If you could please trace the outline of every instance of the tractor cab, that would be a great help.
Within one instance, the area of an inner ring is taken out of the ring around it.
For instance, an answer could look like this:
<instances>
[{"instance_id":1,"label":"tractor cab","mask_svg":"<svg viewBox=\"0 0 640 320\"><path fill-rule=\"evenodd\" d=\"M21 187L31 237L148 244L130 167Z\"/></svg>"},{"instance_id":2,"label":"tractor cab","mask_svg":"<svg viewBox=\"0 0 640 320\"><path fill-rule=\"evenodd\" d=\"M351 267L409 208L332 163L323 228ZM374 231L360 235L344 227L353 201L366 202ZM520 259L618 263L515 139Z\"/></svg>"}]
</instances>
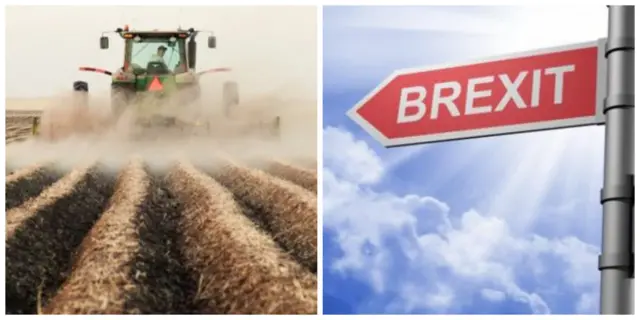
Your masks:
<instances>
[{"instance_id":1,"label":"tractor cab","mask_svg":"<svg viewBox=\"0 0 640 320\"><path fill-rule=\"evenodd\" d=\"M161 31L157 30L147 31L130 31L127 25L124 29L117 28L116 33L125 41L123 65L115 76L115 81L130 82L136 82L136 91L152 91L159 88L166 81L172 82L176 75L195 71L197 44L195 40L198 33L195 29L184 30L180 29L168 31ZM100 40L101 49L109 49L109 39L104 35ZM210 36L208 40L208 48L215 48L215 37Z\"/></svg>"},{"instance_id":2,"label":"tractor cab","mask_svg":"<svg viewBox=\"0 0 640 320\"><path fill-rule=\"evenodd\" d=\"M131 72L135 74L164 75L188 72L186 41L187 33L175 33L147 32L127 33L121 34L125 40L124 61L123 70L126 72Z\"/></svg>"}]
</instances>

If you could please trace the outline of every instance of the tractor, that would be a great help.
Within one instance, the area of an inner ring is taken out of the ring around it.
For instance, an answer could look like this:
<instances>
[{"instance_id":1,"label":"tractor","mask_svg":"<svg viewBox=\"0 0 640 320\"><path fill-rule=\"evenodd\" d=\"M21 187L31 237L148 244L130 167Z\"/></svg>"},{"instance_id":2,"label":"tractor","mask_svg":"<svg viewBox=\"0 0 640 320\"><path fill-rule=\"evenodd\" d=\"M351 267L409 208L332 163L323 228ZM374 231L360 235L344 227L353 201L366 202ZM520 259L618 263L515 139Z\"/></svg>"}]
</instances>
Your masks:
<instances>
[{"instance_id":1,"label":"tractor","mask_svg":"<svg viewBox=\"0 0 640 320\"><path fill-rule=\"evenodd\" d=\"M223 83L222 93L223 121L212 121L201 116L193 116L189 119L179 115L186 108L201 111L203 102L199 99L201 91L200 78L207 74L231 71L227 68L218 68L200 71L196 71L197 44L196 39L199 33L208 32L208 48L216 48L216 38L208 31L199 31L192 28L163 31L156 30L148 31L129 30L129 25L112 31L125 41L123 65L113 72L93 67L80 67L80 71L98 72L111 77L110 110L110 122L115 125L126 111L132 111L134 128L144 131L150 128L161 129L173 128L181 131L204 128L207 132L221 125L224 132L231 122L236 130L239 126L242 133L250 133L265 137L280 137L280 116L266 122L255 122L236 121L231 115L232 108L239 104L238 84L230 80ZM86 101L90 85L85 81L74 81L73 86L74 93ZM104 32L100 38L100 48L104 50L109 49L109 39Z\"/></svg>"}]
</instances>

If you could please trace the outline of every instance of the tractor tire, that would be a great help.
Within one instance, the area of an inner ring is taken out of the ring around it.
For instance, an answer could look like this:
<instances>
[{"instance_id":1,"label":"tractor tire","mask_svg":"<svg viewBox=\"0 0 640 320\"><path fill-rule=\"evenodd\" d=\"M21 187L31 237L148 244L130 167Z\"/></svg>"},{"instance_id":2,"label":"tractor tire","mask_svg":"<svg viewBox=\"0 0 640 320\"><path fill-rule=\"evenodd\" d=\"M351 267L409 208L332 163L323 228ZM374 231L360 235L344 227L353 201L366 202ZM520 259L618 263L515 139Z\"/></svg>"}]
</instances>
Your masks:
<instances>
[{"instance_id":1,"label":"tractor tire","mask_svg":"<svg viewBox=\"0 0 640 320\"><path fill-rule=\"evenodd\" d=\"M85 81L76 81L74 82L73 83L73 91L80 92L87 92L89 91L88 87L88 83Z\"/></svg>"},{"instance_id":2,"label":"tractor tire","mask_svg":"<svg viewBox=\"0 0 640 320\"><path fill-rule=\"evenodd\" d=\"M89 94L88 87L88 83L85 81L79 81L81 80L73 82L73 91L72 102L73 106L83 109L87 108L89 104L89 100L88 95Z\"/></svg>"},{"instance_id":3,"label":"tractor tire","mask_svg":"<svg viewBox=\"0 0 640 320\"><path fill-rule=\"evenodd\" d=\"M231 113L231 108L239 104L239 95L238 82L228 81L223 84L223 103L224 113L225 117L229 118Z\"/></svg>"}]
</instances>

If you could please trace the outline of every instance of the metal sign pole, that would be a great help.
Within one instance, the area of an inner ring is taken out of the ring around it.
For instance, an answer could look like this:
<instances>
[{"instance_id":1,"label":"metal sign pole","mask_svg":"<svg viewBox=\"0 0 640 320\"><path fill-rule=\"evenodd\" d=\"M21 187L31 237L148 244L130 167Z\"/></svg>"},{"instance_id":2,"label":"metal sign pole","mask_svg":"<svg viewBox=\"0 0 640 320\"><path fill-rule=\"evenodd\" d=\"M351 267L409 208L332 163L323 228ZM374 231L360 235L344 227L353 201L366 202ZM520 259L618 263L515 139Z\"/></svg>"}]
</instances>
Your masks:
<instances>
[{"instance_id":1,"label":"metal sign pole","mask_svg":"<svg viewBox=\"0 0 640 320\"><path fill-rule=\"evenodd\" d=\"M634 39L634 6L609 6L607 47L605 54L608 68L607 83L607 96L604 102L604 110L606 118L605 132L605 159L604 184L601 193L601 201L603 208L602 253L599 258L599 269L601 273L600 314L632 314L633 308L631 281L633 277L634 259L633 238L634 228L632 219L634 198Z\"/></svg>"}]
</instances>

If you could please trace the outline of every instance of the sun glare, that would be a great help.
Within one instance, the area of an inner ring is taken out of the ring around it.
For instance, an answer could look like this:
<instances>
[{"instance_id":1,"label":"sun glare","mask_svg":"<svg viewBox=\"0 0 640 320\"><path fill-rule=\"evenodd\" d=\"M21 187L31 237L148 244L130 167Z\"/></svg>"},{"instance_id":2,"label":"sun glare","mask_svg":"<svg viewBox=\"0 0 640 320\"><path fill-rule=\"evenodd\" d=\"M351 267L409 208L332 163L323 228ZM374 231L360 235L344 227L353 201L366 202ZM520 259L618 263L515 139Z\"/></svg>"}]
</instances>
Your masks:
<instances>
[{"instance_id":1,"label":"sun glare","mask_svg":"<svg viewBox=\"0 0 640 320\"><path fill-rule=\"evenodd\" d=\"M586 186L587 190L596 190L602 182L600 173L603 154L604 129L600 127L585 127L520 134L497 138L483 145L484 151L473 151L487 154L486 158L476 164L474 171L477 175L473 180L486 181L488 200L481 208L487 213L507 220L516 231L527 231L539 215L549 196L557 197L568 203L577 199L583 199L590 195L583 194ZM450 170L460 170L460 168L450 167Z\"/></svg>"}]
</instances>

